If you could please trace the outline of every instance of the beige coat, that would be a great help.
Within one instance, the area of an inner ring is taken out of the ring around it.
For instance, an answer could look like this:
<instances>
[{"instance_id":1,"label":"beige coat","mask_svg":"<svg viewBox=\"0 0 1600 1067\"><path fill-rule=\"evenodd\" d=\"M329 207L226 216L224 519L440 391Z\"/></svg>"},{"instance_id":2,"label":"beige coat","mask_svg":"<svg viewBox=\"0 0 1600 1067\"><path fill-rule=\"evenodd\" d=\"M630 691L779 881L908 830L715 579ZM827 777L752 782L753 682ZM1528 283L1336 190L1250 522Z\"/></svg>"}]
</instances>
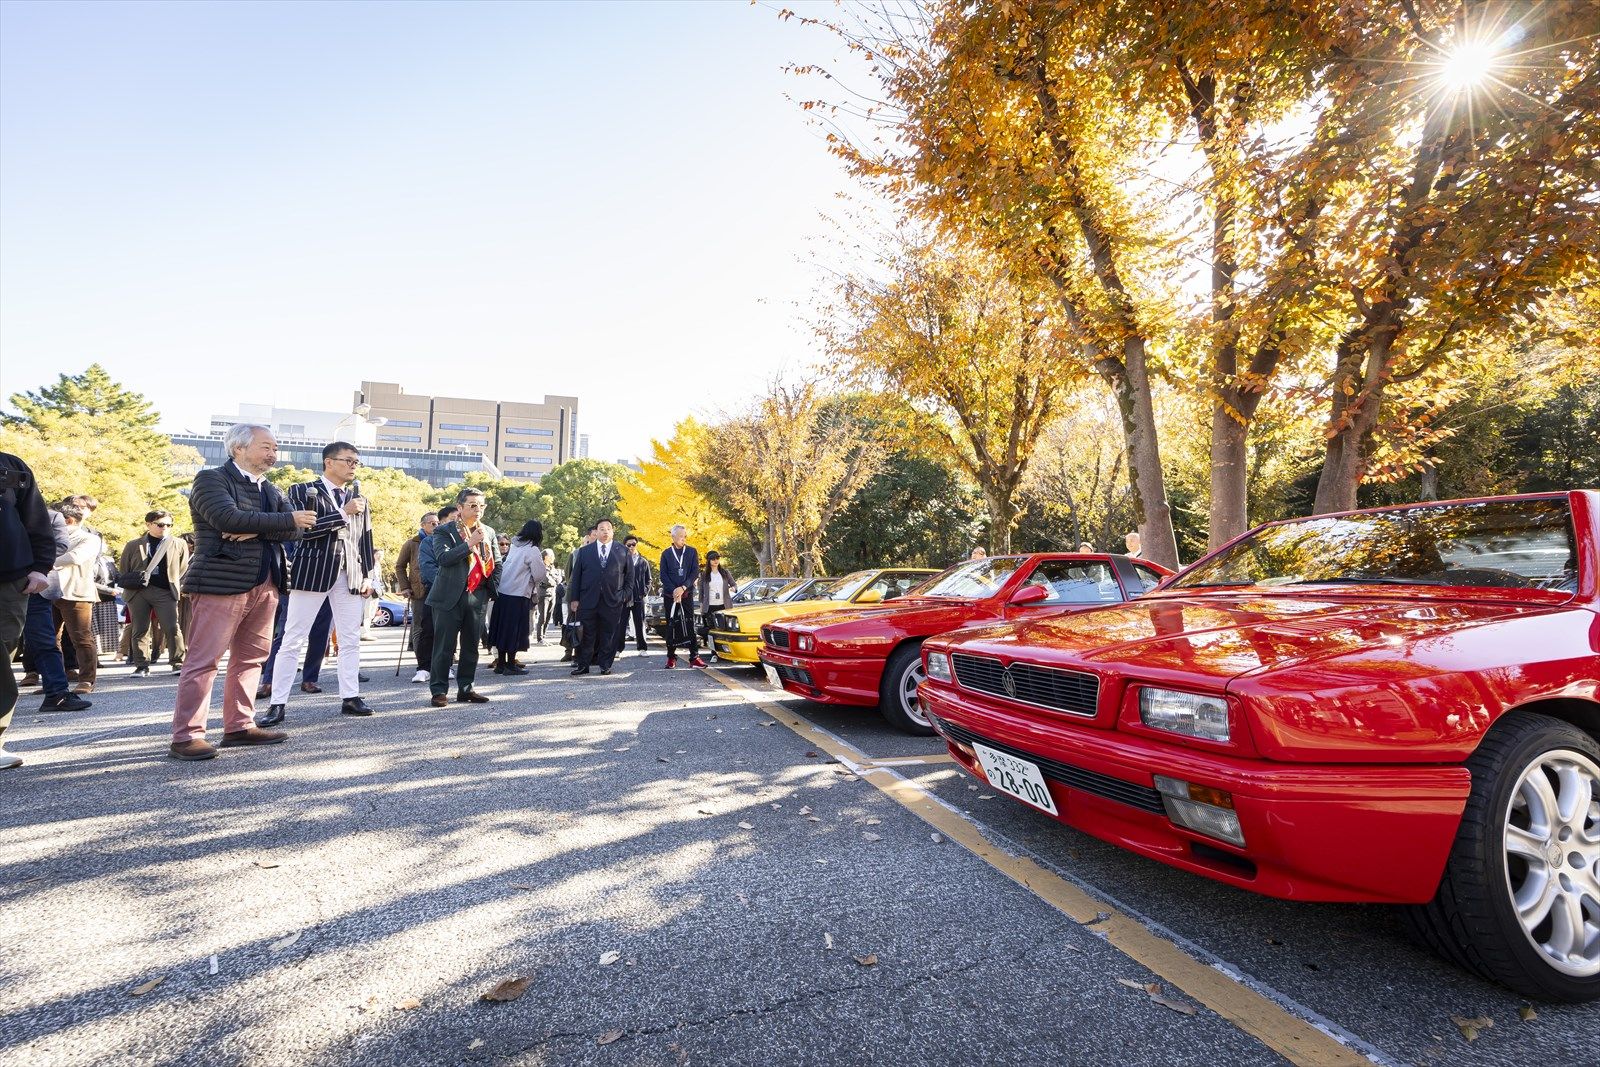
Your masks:
<instances>
[{"instance_id":1,"label":"beige coat","mask_svg":"<svg viewBox=\"0 0 1600 1067\"><path fill-rule=\"evenodd\" d=\"M52 586L60 589L60 599L68 601L98 603L100 598L95 578L102 542L98 535L84 529L81 524L68 526L68 550L57 557L51 579Z\"/></svg>"}]
</instances>

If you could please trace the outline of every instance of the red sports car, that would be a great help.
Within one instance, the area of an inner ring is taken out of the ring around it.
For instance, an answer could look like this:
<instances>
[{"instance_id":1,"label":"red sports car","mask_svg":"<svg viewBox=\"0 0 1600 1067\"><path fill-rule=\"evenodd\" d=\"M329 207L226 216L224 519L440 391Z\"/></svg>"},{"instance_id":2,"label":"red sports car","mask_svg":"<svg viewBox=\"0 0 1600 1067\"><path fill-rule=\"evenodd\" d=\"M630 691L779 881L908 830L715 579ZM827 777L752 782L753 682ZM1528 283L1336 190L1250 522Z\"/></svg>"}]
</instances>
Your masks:
<instances>
[{"instance_id":1,"label":"red sports car","mask_svg":"<svg viewBox=\"0 0 1600 1067\"><path fill-rule=\"evenodd\" d=\"M1036 618L1082 608L1126 601L1149 590L1173 572L1156 564L1119 555L1042 553L996 557L957 564L882 608L827 612L795 617L763 626L760 656L772 682L793 693L826 703L878 707L889 722L907 733L928 735L934 732L917 706L916 691L922 677L921 640L977 623Z\"/></svg>"},{"instance_id":2,"label":"red sports car","mask_svg":"<svg viewBox=\"0 0 1600 1067\"><path fill-rule=\"evenodd\" d=\"M1236 539L1135 603L956 633L925 642L921 706L963 767L995 788L1070 825L1154 859L1243 888L1288 899L1403 903L1421 938L1450 960L1528 995L1580 1002L1600 995L1600 494L1584 491L1361 511L1269 524Z\"/></svg>"}]
</instances>

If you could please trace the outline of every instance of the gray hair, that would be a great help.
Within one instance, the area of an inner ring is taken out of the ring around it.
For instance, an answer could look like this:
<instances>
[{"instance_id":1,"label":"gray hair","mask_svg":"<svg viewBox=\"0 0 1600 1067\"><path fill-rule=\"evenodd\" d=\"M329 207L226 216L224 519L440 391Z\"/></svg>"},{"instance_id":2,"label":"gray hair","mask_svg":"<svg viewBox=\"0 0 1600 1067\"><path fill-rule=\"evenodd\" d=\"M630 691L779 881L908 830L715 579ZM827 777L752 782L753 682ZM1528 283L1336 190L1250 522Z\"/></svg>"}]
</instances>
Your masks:
<instances>
[{"instance_id":1,"label":"gray hair","mask_svg":"<svg viewBox=\"0 0 1600 1067\"><path fill-rule=\"evenodd\" d=\"M669 531L670 535L675 536L681 531L685 533L687 532L686 526L680 523L681 524L674 524Z\"/></svg>"},{"instance_id":2,"label":"gray hair","mask_svg":"<svg viewBox=\"0 0 1600 1067\"><path fill-rule=\"evenodd\" d=\"M259 432L271 433L271 428L265 425L257 424L240 423L230 427L224 437L224 444L230 458L234 456L238 450L249 447L253 442L255 435Z\"/></svg>"},{"instance_id":3,"label":"gray hair","mask_svg":"<svg viewBox=\"0 0 1600 1067\"><path fill-rule=\"evenodd\" d=\"M426 522L428 519L432 518L437 519L437 513L434 511L425 512L419 521L419 525Z\"/></svg>"}]
</instances>

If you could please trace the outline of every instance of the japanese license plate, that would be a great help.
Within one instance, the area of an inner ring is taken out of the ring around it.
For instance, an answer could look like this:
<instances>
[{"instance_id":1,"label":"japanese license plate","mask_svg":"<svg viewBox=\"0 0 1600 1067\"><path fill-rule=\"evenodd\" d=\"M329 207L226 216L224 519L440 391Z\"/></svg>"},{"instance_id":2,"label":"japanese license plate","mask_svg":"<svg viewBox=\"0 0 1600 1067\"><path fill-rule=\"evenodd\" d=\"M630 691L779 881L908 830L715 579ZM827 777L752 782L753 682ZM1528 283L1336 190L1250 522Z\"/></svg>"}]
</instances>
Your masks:
<instances>
[{"instance_id":1,"label":"japanese license plate","mask_svg":"<svg viewBox=\"0 0 1600 1067\"><path fill-rule=\"evenodd\" d=\"M1028 804L1053 815L1059 814L1038 765L974 742L973 747L991 786Z\"/></svg>"},{"instance_id":2,"label":"japanese license plate","mask_svg":"<svg viewBox=\"0 0 1600 1067\"><path fill-rule=\"evenodd\" d=\"M763 662L762 666L769 684L775 688L782 689L782 684L777 671L770 664Z\"/></svg>"}]
</instances>

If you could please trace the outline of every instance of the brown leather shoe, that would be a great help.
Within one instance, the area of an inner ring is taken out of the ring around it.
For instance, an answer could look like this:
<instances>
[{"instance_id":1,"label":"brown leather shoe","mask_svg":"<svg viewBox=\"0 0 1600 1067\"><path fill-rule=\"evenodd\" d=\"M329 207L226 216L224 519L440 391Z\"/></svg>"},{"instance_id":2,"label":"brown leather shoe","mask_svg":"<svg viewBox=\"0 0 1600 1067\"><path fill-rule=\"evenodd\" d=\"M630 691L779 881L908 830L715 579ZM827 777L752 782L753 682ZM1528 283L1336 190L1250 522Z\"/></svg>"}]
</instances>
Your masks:
<instances>
[{"instance_id":1,"label":"brown leather shoe","mask_svg":"<svg viewBox=\"0 0 1600 1067\"><path fill-rule=\"evenodd\" d=\"M169 747L169 757L183 761L196 761L214 758L217 754L217 749L205 740L197 738L182 742L173 742Z\"/></svg>"},{"instance_id":2,"label":"brown leather shoe","mask_svg":"<svg viewBox=\"0 0 1600 1067\"><path fill-rule=\"evenodd\" d=\"M93 692L93 683L81 682L74 687L73 692L79 694L87 694Z\"/></svg>"},{"instance_id":3,"label":"brown leather shoe","mask_svg":"<svg viewBox=\"0 0 1600 1067\"><path fill-rule=\"evenodd\" d=\"M281 743L287 739L288 733L281 731L268 730L253 726L241 731L224 733L220 747L233 747L267 745Z\"/></svg>"},{"instance_id":4,"label":"brown leather shoe","mask_svg":"<svg viewBox=\"0 0 1600 1067\"><path fill-rule=\"evenodd\" d=\"M434 707L447 707L449 703L448 696L441 694L432 696L430 703Z\"/></svg>"},{"instance_id":5,"label":"brown leather shoe","mask_svg":"<svg viewBox=\"0 0 1600 1067\"><path fill-rule=\"evenodd\" d=\"M488 703L490 698L473 690L466 690L458 693L456 698L457 702L468 703Z\"/></svg>"},{"instance_id":6,"label":"brown leather shoe","mask_svg":"<svg viewBox=\"0 0 1600 1067\"><path fill-rule=\"evenodd\" d=\"M302 692L315 694L323 692L322 688L317 683L304 681L299 685Z\"/></svg>"}]
</instances>

